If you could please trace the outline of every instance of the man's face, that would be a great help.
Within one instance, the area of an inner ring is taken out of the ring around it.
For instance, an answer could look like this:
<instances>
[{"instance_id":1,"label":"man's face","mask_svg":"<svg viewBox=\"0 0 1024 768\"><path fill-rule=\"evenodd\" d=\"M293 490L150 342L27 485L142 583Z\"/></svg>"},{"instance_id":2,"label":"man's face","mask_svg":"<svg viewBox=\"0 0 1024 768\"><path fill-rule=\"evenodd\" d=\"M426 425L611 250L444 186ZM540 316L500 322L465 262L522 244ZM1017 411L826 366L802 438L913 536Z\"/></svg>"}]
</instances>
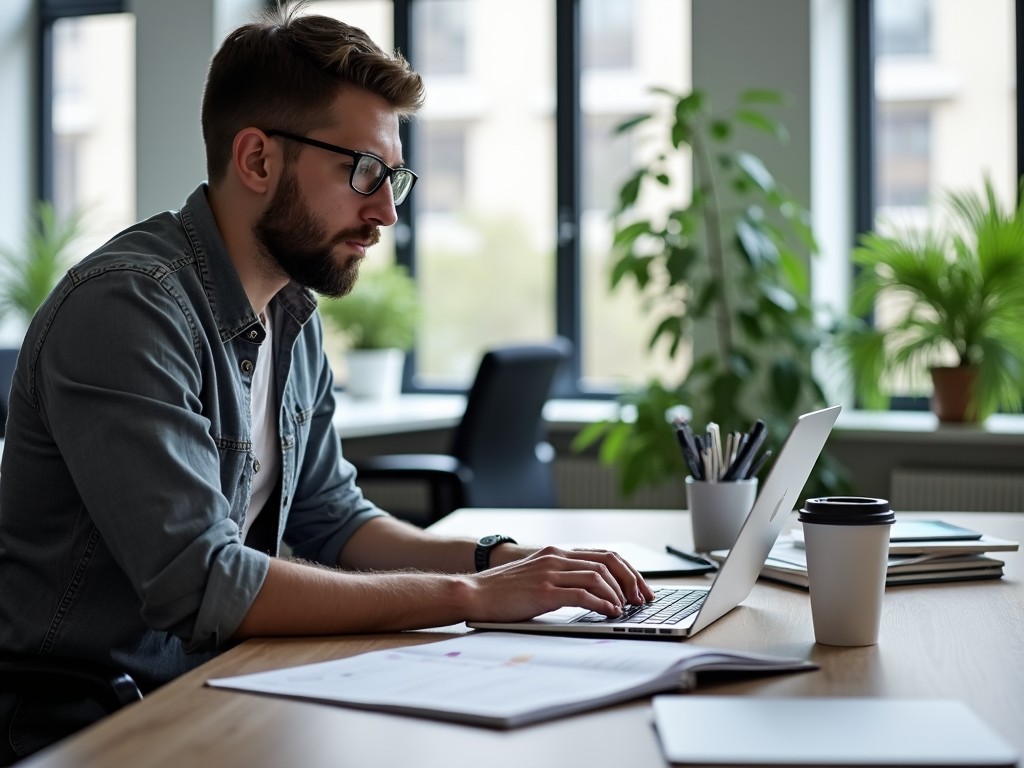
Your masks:
<instances>
[{"instance_id":1,"label":"man's face","mask_svg":"<svg viewBox=\"0 0 1024 768\"><path fill-rule=\"evenodd\" d=\"M379 229L369 224L336 232L333 236L329 235L326 221L312 211L302 198L295 169L289 168L279 182L273 198L253 228L259 250L264 260L295 282L324 296L339 297L348 294L354 286L363 255L344 257L335 255L335 250L350 241L362 242L368 247L377 243L380 237Z\"/></svg>"},{"instance_id":2,"label":"man's face","mask_svg":"<svg viewBox=\"0 0 1024 768\"><path fill-rule=\"evenodd\" d=\"M297 156L282 172L272 198L254 226L253 231L263 264L272 273L278 273L322 295L336 297L348 294L355 284L360 263L369 248L380 240L380 227L393 225L397 219L390 184L385 183L371 195L360 195L349 184L354 159L304 144ZM401 165L401 148L398 132L398 118L383 98L359 89L346 89L335 98L331 125L310 132L309 136L321 141L376 155L392 166ZM273 141L289 141L276 136Z\"/></svg>"}]
</instances>

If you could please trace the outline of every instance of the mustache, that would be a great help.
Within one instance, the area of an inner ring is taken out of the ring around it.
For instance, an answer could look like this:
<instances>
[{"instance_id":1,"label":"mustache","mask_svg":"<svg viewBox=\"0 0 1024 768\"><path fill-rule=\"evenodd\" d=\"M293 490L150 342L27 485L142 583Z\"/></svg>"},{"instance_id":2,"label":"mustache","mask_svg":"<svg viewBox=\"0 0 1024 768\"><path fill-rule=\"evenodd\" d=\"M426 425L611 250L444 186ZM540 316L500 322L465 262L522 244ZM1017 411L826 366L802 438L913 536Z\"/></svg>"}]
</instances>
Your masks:
<instances>
[{"instance_id":1,"label":"mustache","mask_svg":"<svg viewBox=\"0 0 1024 768\"><path fill-rule=\"evenodd\" d=\"M365 226L342 230L335 235L330 242L332 246L338 245L347 241L356 241L364 243L369 247L375 245L379 242L381 236L380 229L372 225L363 225Z\"/></svg>"}]
</instances>

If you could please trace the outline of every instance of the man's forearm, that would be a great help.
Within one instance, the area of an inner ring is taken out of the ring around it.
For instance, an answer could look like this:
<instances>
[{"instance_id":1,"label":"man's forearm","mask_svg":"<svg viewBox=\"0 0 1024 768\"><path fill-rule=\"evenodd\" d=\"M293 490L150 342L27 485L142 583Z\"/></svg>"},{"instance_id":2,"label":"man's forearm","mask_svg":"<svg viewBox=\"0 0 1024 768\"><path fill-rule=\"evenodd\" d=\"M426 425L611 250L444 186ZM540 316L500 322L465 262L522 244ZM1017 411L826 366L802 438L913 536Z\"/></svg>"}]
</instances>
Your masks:
<instances>
[{"instance_id":1,"label":"man's forearm","mask_svg":"<svg viewBox=\"0 0 1024 768\"><path fill-rule=\"evenodd\" d=\"M240 639L257 636L337 634L391 631L439 626L457 622L474 613L475 586L466 578L452 575L420 573L387 573L359 574L274 558L262 587L234 637Z\"/></svg>"},{"instance_id":2,"label":"man's forearm","mask_svg":"<svg viewBox=\"0 0 1024 768\"><path fill-rule=\"evenodd\" d=\"M339 566L354 570L392 570L409 568L439 573L471 573L475 571L474 554L477 540L469 538L462 539L441 537L394 518L380 517L368 521L351 538L341 552ZM537 547L504 544L494 549L491 560L492 565L507 563L536 551ZM500 533L500 531L486 531L483 533Z\"/></svg>"}]
</instances>

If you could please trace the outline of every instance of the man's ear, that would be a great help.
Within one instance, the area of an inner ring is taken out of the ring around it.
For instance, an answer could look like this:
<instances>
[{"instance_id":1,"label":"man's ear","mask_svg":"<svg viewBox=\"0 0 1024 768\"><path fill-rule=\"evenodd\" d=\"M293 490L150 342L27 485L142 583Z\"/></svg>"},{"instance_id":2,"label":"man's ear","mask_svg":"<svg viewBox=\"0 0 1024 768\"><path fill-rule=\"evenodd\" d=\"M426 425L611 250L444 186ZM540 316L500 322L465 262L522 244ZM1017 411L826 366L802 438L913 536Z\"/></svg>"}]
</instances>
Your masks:
<instances>
[{"instance_id":1,"label":"man's ear","mask_svg":"<svg viewBox=\"0 0 1024 768\"><path fill-rule=\"evenodd\" d=\"M271 141L263 132L255 128L245 128L236 135L232 147L232 167L242 185L254 193L261 195L272 192L284 162L280 143Z\"/></svg>"}]
</instances>

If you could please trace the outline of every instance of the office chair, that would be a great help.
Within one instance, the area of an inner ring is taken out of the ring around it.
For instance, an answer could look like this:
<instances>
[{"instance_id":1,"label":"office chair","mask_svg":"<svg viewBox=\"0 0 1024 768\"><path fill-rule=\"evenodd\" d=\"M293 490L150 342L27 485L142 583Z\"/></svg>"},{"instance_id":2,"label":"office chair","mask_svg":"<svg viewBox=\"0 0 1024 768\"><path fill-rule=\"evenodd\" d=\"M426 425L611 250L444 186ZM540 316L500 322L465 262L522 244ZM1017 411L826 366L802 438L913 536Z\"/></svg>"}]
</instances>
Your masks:
<instances>
[{"instance_id":1,"label":"office chair","mask_svg":"<svg viewBox=\"0 0 1024 768\"><path fill-rule=\"evenodd\" d=\"M126 705L142 699L142 695L133 678L126 673L101 663L63 657L0 651L0 693L12 693L37 697L78 697L94 701L102 707L107 713L111 713Z\"/></svg>"},{"instance_id":2,"label":"office chair","mask_svg":"<svg viewBox=\"0 0 1024 768\"><path fill-rule=\"evenodd\" d=\"M18 348L0 348L0 438L4 438L8 409L9 396L19 350Z\"/></svg>"},{"instance_id":3,"label":"office chair","mask_svg":"<svg viewBox=\"0 0 1024 768\"><path fill-rule=\"evenodd\" d=\"M71 658L0 651L0 695L13 694L33 701L33 718L37 723L41 712L51 737L39 744L20 744L17 754L8 742L6 732L0 740L0 766L11 765L57 740L68 736L127 705L142 699L142 694L131 676L104 664Z\"/></svg>"},{"instance_id":4,"label":"office chair","mask_svg":"<svg viewBox=\"0 0 1024 768\"><path fill-rule=\"evenodd\" d=\"M553 507L557 505L552 467L554 450L543 438L543 410L557 372L570 356L571 343L560 337L546 343L507 346L491 349L484 354L468 394L465 413L456 427L449 454L418 454L384 455L354 461L361 480L414 481L427 484L430 489L429 525L459 507Z\"/></svg>"}]
</instances>

